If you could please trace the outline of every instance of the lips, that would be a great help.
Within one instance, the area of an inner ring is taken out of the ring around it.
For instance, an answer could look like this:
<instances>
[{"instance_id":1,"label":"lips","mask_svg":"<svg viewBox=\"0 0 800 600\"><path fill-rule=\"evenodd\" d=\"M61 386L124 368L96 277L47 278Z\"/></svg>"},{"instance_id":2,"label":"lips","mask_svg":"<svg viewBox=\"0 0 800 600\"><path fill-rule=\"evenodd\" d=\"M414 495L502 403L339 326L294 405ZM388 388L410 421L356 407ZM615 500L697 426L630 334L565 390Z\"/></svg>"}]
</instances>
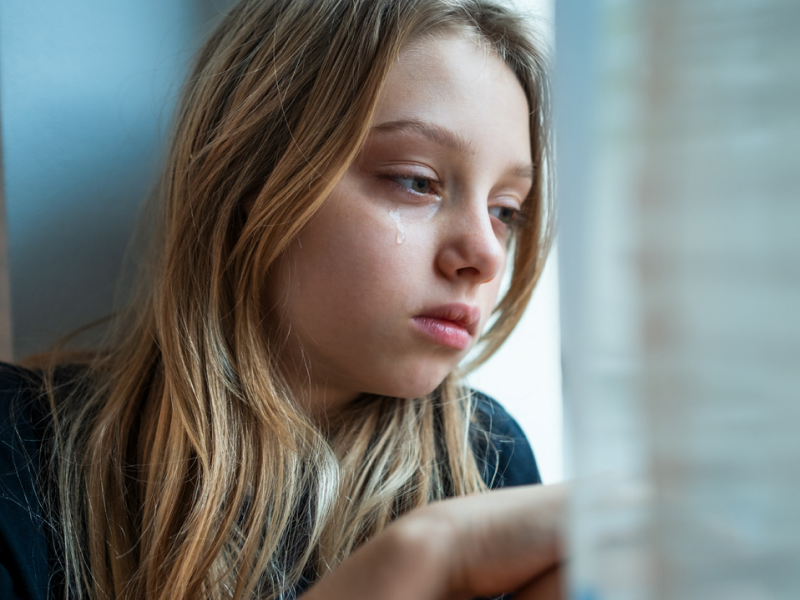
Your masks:
<instances>
[{"instance_id":1,"label":"lips","mask_svg":"<svg viewBox=\"0 0 800 600\"><path fill-rule=\"evenodd\" d=\"M466 349L469 345L473 336L477 333L477 329L480 321L480 311L479 307L458 303L453 303L439 306L426 311L422 314L413 317L412 321L418 330L438 344L461 351Z\"/></svg>"}]
</instances>

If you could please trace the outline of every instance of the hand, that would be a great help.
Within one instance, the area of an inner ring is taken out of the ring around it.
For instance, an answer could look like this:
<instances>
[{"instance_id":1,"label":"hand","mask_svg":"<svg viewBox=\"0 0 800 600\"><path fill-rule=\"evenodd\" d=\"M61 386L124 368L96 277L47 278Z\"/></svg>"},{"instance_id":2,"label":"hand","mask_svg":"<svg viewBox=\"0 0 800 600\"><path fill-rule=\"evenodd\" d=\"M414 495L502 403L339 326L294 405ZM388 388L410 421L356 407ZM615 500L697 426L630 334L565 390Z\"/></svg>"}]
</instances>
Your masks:
<instances>
[{"instance_id":1,"label":"hand","mask_svg":"<svg viewBox=\"0 0 800 600\"><path fill-rule=\"evenodd\" d=\"M549 570L521 589L515 592L514 596L514 600L564 600L568 597L564 587L564 574L560 565Z\"/></svg>"},{"instance_id":2,"label":"hand","mask_svg":"<svg viewBox=\"0 0 800 600\"><path fill-rule=\"evenodd\" d=\"M525 486L434 503L406 515L363 546L304 595L302 600L408 600L458 600L499 594L519 590L518 600L558 600L560 572L558 566L562 558L561 527L566 499L566 488L562 486Z\"/></svg>"}]
</instances>

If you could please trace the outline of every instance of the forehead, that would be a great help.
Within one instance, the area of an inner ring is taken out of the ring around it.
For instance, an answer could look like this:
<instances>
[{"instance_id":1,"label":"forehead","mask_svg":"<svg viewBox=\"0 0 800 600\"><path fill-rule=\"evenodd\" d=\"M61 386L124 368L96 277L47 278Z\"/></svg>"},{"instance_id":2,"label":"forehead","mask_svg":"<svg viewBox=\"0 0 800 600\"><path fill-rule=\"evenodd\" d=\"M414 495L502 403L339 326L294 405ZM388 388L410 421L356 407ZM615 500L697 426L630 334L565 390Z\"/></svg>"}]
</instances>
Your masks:
<instances>
[{"instance_id":1,"label":"forehead","mask_svg":"<svg viewBox=\"0 0 800 600\"><path fill-rule=\"evenodd\" d=\"M379 128L387 123L411 121L433 125L447 132L460 142L465 149L476 150L475 144L494 146L504 154L515 153L514 161L530 161L530 140L529 109L526 95L513 72L491 47L474 33L448 32L415 39L403 50L390 70L376 108L372 124L373 128Z\"/></svg>"}]
</instances>

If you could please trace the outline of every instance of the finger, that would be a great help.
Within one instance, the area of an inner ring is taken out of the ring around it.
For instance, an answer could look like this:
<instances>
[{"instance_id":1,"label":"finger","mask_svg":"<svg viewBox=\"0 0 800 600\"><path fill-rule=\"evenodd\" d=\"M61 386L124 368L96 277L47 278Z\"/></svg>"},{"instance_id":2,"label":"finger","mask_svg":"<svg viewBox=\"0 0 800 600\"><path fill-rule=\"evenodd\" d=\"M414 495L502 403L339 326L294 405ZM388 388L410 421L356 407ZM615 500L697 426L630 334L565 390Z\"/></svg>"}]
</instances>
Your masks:
<instances>
[{"instance_id":1,"label":"finger","mask_svg":"<svg viewBox=\"0 0 800 600\"><path fill-rule=\"evenodd\" d=\"M564 600L567 598L566 587L561 566L551 569L514 594L515 600Z\"/></svg>"},{"instance_id":2,"label":"finger","mask_svg":"<svg viewBox=\"0 0 800 600\"><path fill-rule=\"evenodd\" d=\"M566 496L564 487L547 486L530 486L465 498L461 504L451 503L450 508L459 508L458 512L450 510L448 515L457 528L456 537L460 542L457 549L453 554L455 566L452 579L453 589L462 589L466 592L487 596L520 586L558 564L563 558L560 532Z\"/></svg>"}]
</instances>

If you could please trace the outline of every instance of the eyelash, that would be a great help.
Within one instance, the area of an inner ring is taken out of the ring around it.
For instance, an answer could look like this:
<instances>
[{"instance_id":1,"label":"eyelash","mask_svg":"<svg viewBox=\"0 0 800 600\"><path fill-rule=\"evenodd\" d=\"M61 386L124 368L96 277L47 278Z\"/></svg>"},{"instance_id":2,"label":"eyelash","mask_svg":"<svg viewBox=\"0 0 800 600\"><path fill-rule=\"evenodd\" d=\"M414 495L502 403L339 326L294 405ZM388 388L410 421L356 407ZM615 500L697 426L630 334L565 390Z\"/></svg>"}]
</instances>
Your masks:
<instances>
[{"instance_id":1,"label":"eyelash","mask_svg":"<svg viewBox=\"0 0 800 600\"><path fill-rule=\"evenodd\" d=\"M432 188L440 183L440 182L432 178L416 176L417 175L406 174L408 175L387 175L386 178L405 190L419 196L424 196L431 192ZM422 181L428 182L428 188L423 192L415 190L410 187L401 184L400 181L405 181L415 182ZM439 195L434 192L437 197Z\"/></svg>"},{"instance_id":2,"label":"eyelash","mask_svg":"<svg viewBox=\"0 0 800 600\"><path fill-rule=\"evenodd\" d=\"M514 229L521 225L521 211L513 208L500 205L502 206L493 206L489 208L489 212L502 223L507 227L511 229ZM494 215L492 211L496 209L502 212L507 211L511 213L507 216L507 220L503 220L499 215Z\"/></svg>"},{"instance_id":3,"label":"eyelash","mask_svg":"<svg viewBox=\"0 0 800 600\"><path fill-rule=\"evenodd\" d=\"M409 174L407 175L386 175L385 178L393 182L404 190L417 196L425 196L431 192L438 197L438 193L431 190L441 182L432 178L418 176ZM489 207L489 213L501 222L505 226L511 230L516 229L523 224L523 217L520 210L505 206L497 206ZM428 188L423 192L415 190L410 187L401 184L400 181L409 181L413 183L422 181L428 183ZM511 213L506 215L507 220L503 220L500 216L494 214L493 210L508 211Z\"/></svg>"}]
</instances>

